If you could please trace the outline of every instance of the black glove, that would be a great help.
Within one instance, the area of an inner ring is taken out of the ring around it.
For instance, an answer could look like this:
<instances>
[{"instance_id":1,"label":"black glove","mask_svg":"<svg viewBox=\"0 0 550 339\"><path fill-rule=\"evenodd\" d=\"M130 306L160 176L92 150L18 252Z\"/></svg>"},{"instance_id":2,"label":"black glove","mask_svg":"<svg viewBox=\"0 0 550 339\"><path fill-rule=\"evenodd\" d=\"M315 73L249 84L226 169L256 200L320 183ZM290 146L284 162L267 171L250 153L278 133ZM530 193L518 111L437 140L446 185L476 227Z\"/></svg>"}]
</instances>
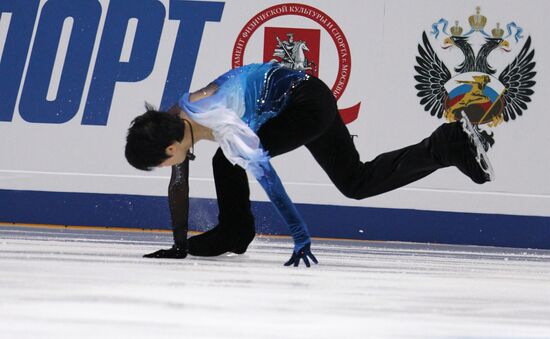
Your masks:
<instances>
[{"instance_id":1,"label":"black glove","mask_svg":"<svg viewBox=\"0 0 550 339\"><path fill-rule=\"evenodd\" d=\"M187 255L187 249L183 247L178 247L177 245L173 245L170 249L162 249L152 253L146 254L142 257L149 258L162 258L181 259L185 258Z\"/></svg>"},{"instance_id":2,"label":"black glove","mask_svg":"<svg viewBox=\"0 0 550 339\"><path fill-rule=\"evenodd\" d=\"M299 265L300 261L300 259L302 259L307 267L311 267L308 257L316 264L318 264L318 261L312 253L310 249L311 243L307 243L307 244L297 251L294 251L290 259L283 265L288 266L289 266L293 264L295 268Z\"/></svg>"}]
</instances>

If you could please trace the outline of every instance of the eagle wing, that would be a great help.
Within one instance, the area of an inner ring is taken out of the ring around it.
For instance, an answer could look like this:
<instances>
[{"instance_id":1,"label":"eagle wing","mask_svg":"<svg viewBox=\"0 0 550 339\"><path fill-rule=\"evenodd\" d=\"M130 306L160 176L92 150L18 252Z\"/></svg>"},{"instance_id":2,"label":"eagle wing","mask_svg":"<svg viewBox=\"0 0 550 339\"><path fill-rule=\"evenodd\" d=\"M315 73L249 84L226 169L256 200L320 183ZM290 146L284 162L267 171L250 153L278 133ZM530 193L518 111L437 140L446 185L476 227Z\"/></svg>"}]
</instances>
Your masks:
<instances>
[{"instance_id":1,"label":"eagle wing","mask_svg":"<svg viewBox=\"0 0 550 339\"><path fill-rule=\"evenodd\" d=\"M418 91L417 96L421 98L420 104L424 106L424 111L429 111L432 116L442 117L445 108L444 106L448 96L447 92L444 85L451 77L449 70L445 65L438 57L432 47L425 32L423 32L422 40L424 45L418 45L418 51L420 55L416 57L417 65L414 67L417 73L414 77L418 83L415 87Z\"/></svg>"},{"instance_id":2,"label":"eagle wing","mask_svg":"<svg viewBox=\"0 0 550 339\"><path fill-rule=\"evenodd\" d=\"M503 114L505 122L510 119L515 120L517 116L522 116L523 110L527 110L527 103L532 101L530 97L534 92L531 88L537 83L533 79L537 73L533 71L536 64L533 60L534 54L534 50L530 50L531 44L531 39L529 36L518 56L502 72L499 76L499 80L505 87L502 97L504 104Z\"/></svg>"}]
</instances>

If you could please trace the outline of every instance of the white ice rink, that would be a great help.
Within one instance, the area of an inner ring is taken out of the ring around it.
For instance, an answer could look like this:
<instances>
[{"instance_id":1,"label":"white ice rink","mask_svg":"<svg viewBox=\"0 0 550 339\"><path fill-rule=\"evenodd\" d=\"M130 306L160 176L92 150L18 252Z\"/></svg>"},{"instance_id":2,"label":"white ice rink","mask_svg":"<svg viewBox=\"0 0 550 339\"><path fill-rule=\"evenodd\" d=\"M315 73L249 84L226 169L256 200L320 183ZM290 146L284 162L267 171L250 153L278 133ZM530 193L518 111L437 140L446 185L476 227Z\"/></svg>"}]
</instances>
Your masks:
<instances>
[{"instance_id":1,"label":"white ice rink","mask_svg":"<svg viewBox=\"0 0 550 339\"><path fill-rule=\"evenodd\" d=\"M104 231L0 226L0 339L45 338L316 338L550 338L550 251L372 242L314 241L313 250L320 262L316 267L282 267L292 248L290 240L261 237L254 240L247 254L212 258L189 257L183 260L144 259L140 255L170 245L170 233Z\"/></svg>"}]
</instances>

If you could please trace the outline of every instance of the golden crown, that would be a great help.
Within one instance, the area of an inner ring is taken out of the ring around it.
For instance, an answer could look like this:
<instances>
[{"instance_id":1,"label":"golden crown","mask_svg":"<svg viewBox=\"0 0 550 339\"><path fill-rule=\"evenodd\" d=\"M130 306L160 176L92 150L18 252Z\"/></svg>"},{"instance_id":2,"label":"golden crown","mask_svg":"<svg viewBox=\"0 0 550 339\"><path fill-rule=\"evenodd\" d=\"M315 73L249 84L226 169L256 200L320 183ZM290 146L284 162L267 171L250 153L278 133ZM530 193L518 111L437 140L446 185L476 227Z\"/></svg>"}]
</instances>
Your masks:
<instances>
[{"instance_id":1,"label":"golden crown","mask_svg":"<svg viewBox=\"0 0 550 339\"><path fill-rule=\"evenodd\" d=\"M455 21L455 25L452 27L450 29L452 36L461 36L462 32L463 32L463 28L460 26L459 25L459 21Z\"/></svg>"},{"instance_id":2,"label":"golden crown","mask_svg":"<svg viewBox=\"0 0 550 339\"><path fill-rule=\"evenodd\" d=\"M478 5L478 7L476 7L476 14L469 17L469 23L474 30L478 31L482 30L485 26L487 22L487 18L484 16L480 14L481 9Z\"/></svg>"},{"instance_id":3,"label":"golden crown","mask_svg":"<svg viewBox=\"0 0 550 339\"><path fill-rule=\"evenodd\" d=\"M500 27L500 23L497 22L496 25L496 27L491 31L494 38L502 38L504 34L504 30L501 28Z\"/></svg>"}]
</instances>

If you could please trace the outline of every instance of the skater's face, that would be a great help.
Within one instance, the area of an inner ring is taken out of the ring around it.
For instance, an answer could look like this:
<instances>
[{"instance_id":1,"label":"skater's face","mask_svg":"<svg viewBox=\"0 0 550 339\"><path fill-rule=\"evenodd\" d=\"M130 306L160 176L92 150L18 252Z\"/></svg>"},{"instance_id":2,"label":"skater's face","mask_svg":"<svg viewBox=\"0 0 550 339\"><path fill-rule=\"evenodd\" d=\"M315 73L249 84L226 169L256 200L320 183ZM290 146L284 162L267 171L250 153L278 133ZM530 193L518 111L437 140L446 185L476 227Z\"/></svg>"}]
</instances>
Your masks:
<instances>
[{"instance_id":1,"label":"skater's face","mask_svg":"<svg viewBox=\"0 0 550 339\"><path fill-rule=\"evenodd\" d=\"M184 139L180 142L175 142L167 147L164 152L170 157L160 164L159 167L164 167L178 165L184 162L186 159L188 152L192 145L191 135L188 124L184 124L185 128Z\"/></svg>"}]
</instances>

